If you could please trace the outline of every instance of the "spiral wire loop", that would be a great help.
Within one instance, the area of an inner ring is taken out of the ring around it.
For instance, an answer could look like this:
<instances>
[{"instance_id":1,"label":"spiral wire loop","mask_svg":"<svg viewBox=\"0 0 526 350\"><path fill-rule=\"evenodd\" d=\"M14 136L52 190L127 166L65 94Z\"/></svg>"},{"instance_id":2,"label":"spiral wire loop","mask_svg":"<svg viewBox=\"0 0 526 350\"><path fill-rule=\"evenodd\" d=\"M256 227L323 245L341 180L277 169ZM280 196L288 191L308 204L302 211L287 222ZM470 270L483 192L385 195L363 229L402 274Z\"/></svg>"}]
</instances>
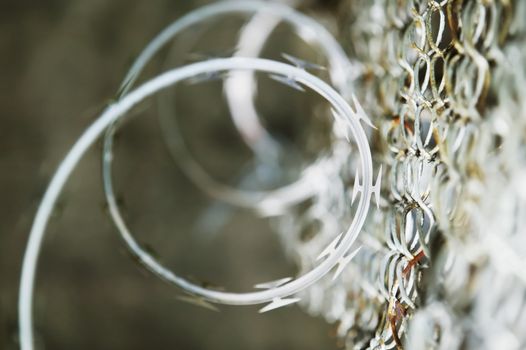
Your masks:
<instances>
[{"instance_id":1,"label":"spiral wire loop","mask_svg":"<svg viewBox=\"0 0 526 350\"><path fill-rule=\"evenodd\" d=\"M131 92L109 107L105 111L84 133L70 151L57 170L40 205L31 233L24 260L20 293L20 320L22 347L26 349L32 349L33 345L31 308L35 273L41 244L49 218L58 196L70 174L88 148L104 131L109 126L120 118L135 105L158 91L181 81L206 73L245 69L266 72L288 78L313 90L329 102L337 114L347 122L346 126L354 137L360 156L362 184L363 188L355 216L345 233L332 243L324 253L324 260L310 270L296 279L285 279L276 284L266 285L262 291L243 293L230 293L206 288L192 283L168 271L134 241L131 235L124 236L130 250L138 257L140 261L160 277L178 286L189 293L199 296L211 302L236 305L247 305L271 302L261 311L265 311L298 301L294 298L286 299L312 284L324 276L336 265L349 259L348 252L356 239L367 216L372 185L372 162L368 142L357 115L339 94L323 81L300 68L270 60L234 57L225 59L218 59L195 63L164 73ZM124 223L118 221L121 233L126 231ZM115 197L110 197L110 209L116 206L116 201L111 201Z\"/></svg>"}]
</instances>

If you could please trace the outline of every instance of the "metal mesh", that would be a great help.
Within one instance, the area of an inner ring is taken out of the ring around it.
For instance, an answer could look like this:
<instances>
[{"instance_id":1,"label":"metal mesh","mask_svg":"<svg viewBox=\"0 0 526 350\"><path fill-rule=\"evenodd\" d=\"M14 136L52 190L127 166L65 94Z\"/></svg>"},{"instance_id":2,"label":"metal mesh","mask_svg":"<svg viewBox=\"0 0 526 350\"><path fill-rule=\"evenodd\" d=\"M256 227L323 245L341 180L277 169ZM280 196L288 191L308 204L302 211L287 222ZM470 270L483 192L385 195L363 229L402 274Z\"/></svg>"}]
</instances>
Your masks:
<instances>
[{"instance_id":1,"label":"metal mesh","mask_svg":"<svg viewBox=\"0 0 526 350\"><path fill-rule=\"evenodd\" d=\"M337 332L348 349L406 348L411 349L497 348L518 349L526 347L526 273L525 191L522 182L526 168L525 150L526 114L526 56L525 35L526 3L522 1L446 1L355 0L344 2L339 11L340 36L359 73L353 87L357 96L379 130L371 134L374 159L385 169L380 211L371 215L361 239L362 249L336 285L327 280L306 291L302 303L311 313L324 315L330 322L337 322ZM326 233L334 231L346 216L345 208L350 206L351 171L331 176L333 195L321 196L330 202L313 204L293 217L279 219L278 227L286 243L304 269L314 263L313 248L327 242ZM315 236L309 235L313 226L317 227ZM341 167L352 169L353 163Z\"/></svg>"}]
</instances>

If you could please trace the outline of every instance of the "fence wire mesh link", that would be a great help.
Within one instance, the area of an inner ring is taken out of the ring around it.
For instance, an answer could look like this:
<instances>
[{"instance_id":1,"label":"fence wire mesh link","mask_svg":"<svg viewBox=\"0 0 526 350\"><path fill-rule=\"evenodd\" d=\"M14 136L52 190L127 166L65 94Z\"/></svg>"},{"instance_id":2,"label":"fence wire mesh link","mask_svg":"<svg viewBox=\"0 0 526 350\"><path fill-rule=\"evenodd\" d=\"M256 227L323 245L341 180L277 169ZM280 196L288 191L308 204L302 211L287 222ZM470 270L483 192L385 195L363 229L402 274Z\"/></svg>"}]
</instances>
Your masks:
<instances>
[{"instance_id":1,"label":"fence wire mesh link","mask_svg":"<svg viewBox=\"0 0 526 350\"><path fill-rule=\"evenodd\" d=\"M194 69L199 75L235 70L234 64L246 65L245 70L279 74L273 79L301 91L306 84L339 107L325 113L333 118L330 150L304 169L310 192L289 204L287 198L270 193L266 210L261 210L262 198L247 195L242 201L230 199L236 189L221 190L209 180L202 191L231 204L255 209L260 216L268 217L281 240L284 249L299 267L298 277L257 285L265 291L240 294L211 291L191 285L146 256L149 269L199 298L190 300L210 307L209 302L232 304L271 303L263 311L298 302L309 313L322 316L336 326L336 334L346 349L521 349L526 347L526 189L523 183L526 173L526 0L341 0L334 15L343 49L314 21L282 5L268 6L264 14L264 2L224 2L192 13L151 41L126 78L120 99L105 115L144 89L144 85L128 93L143 66L172 35L207 16L232 12L254 13L253 22L241 29L240 42L260 24L264 30L256 49L239 47L234 58L206 60L173 70L172 74ZM341 95L305 70L319 65L285 54L292 66L267 60L241 58L243 51L257 57L279 20L290 21L304 40L321 45L328 60L331 80ZM225 90L234 121L247 143L251 140L240 118L240 109L248 107L257 128L263 128L252 105L255 91L235 97L235 77L250 87L255 76L235 74L225 77ZM21 286L21 328L29 333L34 267L27 267L26 286ZM133 239L120 216L113 216L125 239ZM36 264L41 237L34 242L28 264ZM363 227L352 222L365 220L370 197L380 210L370 211ZM372 168L360 121L366 128L372 159ZM323 269L323 273L301 285L302 277ZM42 236L46 218L34 223ZM111 176L104 177L112 199ZM31 338L22 339L26 349L31 349ZM361 249L348 249L355 238ZM255 154L267 148L254 145ZM134 242L129 246L141 252L141 247ZM260 18L277 17L266 24ZM371 169L379 172L374 182Z\"/></svg>"}]
</instances>

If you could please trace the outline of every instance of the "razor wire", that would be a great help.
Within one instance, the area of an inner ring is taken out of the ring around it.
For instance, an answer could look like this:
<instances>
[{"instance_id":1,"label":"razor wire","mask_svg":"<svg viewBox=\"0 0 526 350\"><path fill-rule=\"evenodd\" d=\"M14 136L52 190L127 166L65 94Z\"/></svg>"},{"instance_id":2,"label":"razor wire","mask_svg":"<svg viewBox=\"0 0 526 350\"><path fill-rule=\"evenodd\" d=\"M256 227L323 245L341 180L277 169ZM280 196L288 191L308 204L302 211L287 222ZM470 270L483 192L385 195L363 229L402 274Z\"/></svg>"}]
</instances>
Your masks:
<instances>
[{"instance_id":1,"label":"razor wire","mask_svg":"<svg viewBox=\"0 0 526 350\"><path fill-rule=\"evenodd\" d=\"M335 118L342 118L345 127L355 140L360 156L361 196L353 219L348 228L321 252L319 264L296 278L287 278L276 281L255 285L260 291L241 293L223 292L198 285L175 275L161 265L129 235L124 237L129 248L140 260L145 265L160 277L176 285L185 291L211 302L236 305L269 304L260 311L263 312L297 302L299 298L288 298L317 281L337 266L340 272L356 253L348 253L359 233L368 213L369 200L373 192L371 156L367 139L361 125L359 116L335 90L318 78L297 67L269 60L237 57L233 58L209 60L192 64L166 72L141 86L107 108L101 116L86 130L73 147L58 168L39 207L32 229L28 246L24 259L19 304L22 348L33 349L32 320L32 305L34 281L40 249L48 221L62 188L73 170L93 142L115 121L122 117L135 105L156 92L176 83L211 72L237 70L257 70L279 76L281 81L286 78L313 90L330 103L333 109Z\"/></svg>"}]
</instances>

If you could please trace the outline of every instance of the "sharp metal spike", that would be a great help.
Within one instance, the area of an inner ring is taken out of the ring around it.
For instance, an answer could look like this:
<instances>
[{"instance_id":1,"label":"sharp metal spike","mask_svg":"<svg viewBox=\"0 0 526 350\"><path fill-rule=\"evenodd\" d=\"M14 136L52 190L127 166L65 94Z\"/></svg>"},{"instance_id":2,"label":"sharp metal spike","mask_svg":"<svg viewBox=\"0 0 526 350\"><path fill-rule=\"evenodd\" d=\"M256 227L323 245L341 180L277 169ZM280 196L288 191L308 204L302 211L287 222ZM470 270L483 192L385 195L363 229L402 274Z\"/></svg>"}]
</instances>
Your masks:
<instances>
[{"instance_id":1,"label":"sharp metal spike","mask_svg":"<svg viewBox=\"0 0 526 350\"><path fill-rule=\"evenodd\" d=\"M345 268L349 263L356 255L359 251L360 251L361 247L358 247L358 248L346 256L342 257L338 262L337 264L337 268L334 274L332 279L333 281L342 273Z\"/></svg>"},{"instance_id":2,"label":"sharp metal spike","mask_svg":"<svg viewBox=\"0 0 526 350\"><path fill-rule=\"evenodd\" d=\"M224 79L228 74L229 73L219 72L209 72L211 73L207 73L199 74L187 80L188 84L192 84L191 85L204 82L215 81Z\"/></svg>"},{"instance_id":3,"label":"sharp metal spike","mask_svg":"<svg viewBox=\"0 0 526 350\"><path fill-rule=\"evenodd\" d=\"M255 288L260 289L271 289L276 288L283 285L287 283L293 279L292 277L287 277L285 278L284 278L273 281L262 283L255 285Z\"/></svg>"},{"instance_id":4,"label":"sharp metal spike","mask_svg":"<svg viewBox=\"0 0 526 350\"><path fill-rule=\"evenodd\" d=\"M204 299L203 298L191 295L178 295L177 299L184 302L197 306L213 311L218 312L220 311L216 306L210 303Z\"/></svg>"},{"instance_id":5,"label":"sharp metal spike","mask_svg":"<svg viewBox=\"0 0 526 350\"><path fill-rule=\"evenodd\" d=\"M382 170L382 166L380 166L376 181L371 190L371 194L374 195L377 207L378 208L379 208L380 200L381 188ZM353 204L356 198L358 193L363 193L363 186L360 182L358 170L356 172L351 201L351 204Z\"/></svg>"},{"instance_id":6,"label":"sharp metal spike","mask_svg":"<svg viewBox=\"0 0 526 350\"><path fill-rule=\"evenodd\" d=\"M374 129L377 129L373 124L361 106L355 95L353 93L352 98L354 107L358 118Z\"/></svg>"},{"instance_id":7,"label":"sharp metal spike","mask_svg":"<svg viewBox=\"0 0 526 350\"><path fill-rule=\"evenodd\" d=\"M282 57L289 61L291 63L299 68L306 70L311 69L321 70L325 70L327 69L323 66L310 62L301 59L286 53L282 53Z\"/></svg>"},{"instance_id":8,"label":"sharp metal spike","mask_svg":"<svg viewBox=\"0 0 526 350\"><path fill-rule=\"evenodd\" d=\"M271 303L259 310L259 313L263 313L279 308L292 304L296 303L302 299L298 298L284 298L286 299L278 298L274 298Z\"/></svg>"},{"instance_id":9,"label":"sharp metal spike","mask_svg":"<svg viewBox=\"0 0 526 350\"><path fill-rule=\"evenodd\" d=\"M382 165L380 165L380 166L376 180L375 184L373 185L372 192L374 194L377 207L379 210L380 197L381 189L382 169Z\"/></svg>"},{"instance_id":10,"label":"sharp metal spike","mask_svg":"<svg viewBox=\"0 0 526 350\"><path fill-rule=\"evenodd\" d=\"M358 193L362 193L363 192L363 188L361 184L360 183L358 170L357 170L355 175L355 179L354 183L352 196L351 200L351 204L353 204L356 198Z\"/></svg>"},{"instance_id":11,"label":"sharp metal spike","mask_svg":"<svg viewBox=\"0 0 526 350\"><path fill-rule=\"evenodd\" d=\"M331 108L331 112L334 116L335 120L334 126L335 132L336 135L345 137L348 142L350 142L350 130L348 126L343 119L340 114L336 112L333 108Z\"/></svg>"},{"instance_id":12,"label":"sharp metal spike","mask_svg":"<svg viewBox=\"0 0 526 350\"><path fill-rule=\"evenodd\" d=\"M305 92L305 90L297 81L290 77L283 76L275 74L271 74L270 77L272 79L279 82L289 86L299 91L304 92Z\"/></svg>"},{"instance_id":13,"label":"sharp metal spike","mask_svg":"<svg viewBox=\"0 0 526 350\"><path fill-rule=\"evenodd\" d=\"M340 120L342 119L341 115L333 108L332 107L330 108L331 112L335 118L335 119Z\"/></svg>"},{"instance_id":14,"label":"sharp metal spike","mask_svg":"<svg viewBox=\"0 0 526 350\"><path fill-rule=\"evenodd\" d=\"M319 260L331 254L332 254L332 252L336 250L336 247L340 240L343 233L340 233L323 251L319 254L316 260Z\"/></svg>"}]
</instances>

